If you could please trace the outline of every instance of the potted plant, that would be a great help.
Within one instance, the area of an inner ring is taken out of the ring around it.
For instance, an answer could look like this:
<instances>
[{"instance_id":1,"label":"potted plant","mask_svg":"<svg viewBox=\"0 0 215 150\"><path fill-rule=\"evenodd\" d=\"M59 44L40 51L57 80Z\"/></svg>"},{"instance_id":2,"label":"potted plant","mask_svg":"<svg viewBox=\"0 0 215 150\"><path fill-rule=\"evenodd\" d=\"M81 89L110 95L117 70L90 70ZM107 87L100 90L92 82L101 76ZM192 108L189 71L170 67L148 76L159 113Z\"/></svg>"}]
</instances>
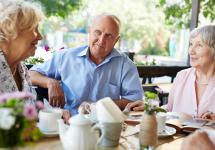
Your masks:
<instances>
[{"instance_id":1,"label":"potted plant","mask_svg":"<svg viewBox=\"0 0 215 150\"><path fill-rule=\"evenodd\" d=\"M58 49L52 48L47 45L45 45L43 49L42 47L43 52L45 52L44 55L40 56L41 57L35 56L37 55L27 58L24 62L28 69L29 69L34 65L42 63L50 58L52 55L53 54L58 51L61 50L65 49L63 48L65 47L62 47Z\"/></svg>"},{"instance_id":2,"label":"potted plant","mask_svg":"<svg viewBox=\"0 0 215 150\"><path fill-rule=\"evenodd\" d=\"M145 97L143 101L144 101L144 113L140 124L140 128L139 137L140 145L141 149L147 149L151 146L155 146L157 142L157 128L156 113L159 112L166 112L165 110L159 107L159 99L157 94L155 93L149 92L145 92Z\"/></svg>"}]
</instances>

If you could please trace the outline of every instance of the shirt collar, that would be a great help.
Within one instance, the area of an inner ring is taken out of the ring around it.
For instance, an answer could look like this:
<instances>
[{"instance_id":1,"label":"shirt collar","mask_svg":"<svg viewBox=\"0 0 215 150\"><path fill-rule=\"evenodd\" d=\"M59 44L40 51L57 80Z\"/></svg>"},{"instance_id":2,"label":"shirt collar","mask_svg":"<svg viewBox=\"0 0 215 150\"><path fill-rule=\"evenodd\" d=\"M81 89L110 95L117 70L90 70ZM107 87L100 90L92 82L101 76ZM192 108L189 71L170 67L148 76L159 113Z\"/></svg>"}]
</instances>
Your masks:
<instances>
[{"instance_id":1,"label":"shirt collar","mask_svg":"<svg viewBox=\"0 0 215 150\"><path fill-rule=\"evenodd\" d=\"M116 57L121 56L121 55L114 47L112 51L110 54L109 54L101 64L103 64L109 61L113 58ZM86 46L83 50L79 52L77 56L81 56L79 57L85 56L89 57L89 46Z\"/></svg>"},{"instance_id":2,"label":"shirt collar","mask_svg":"<svg viewBox=\"0 0 215 150\"><path fill-rule=\"evenodd\" d=\"M88 52L89 46L86 46L83 50L79 52L77 56L86 56Z\"/></svg>"}]
</instances>

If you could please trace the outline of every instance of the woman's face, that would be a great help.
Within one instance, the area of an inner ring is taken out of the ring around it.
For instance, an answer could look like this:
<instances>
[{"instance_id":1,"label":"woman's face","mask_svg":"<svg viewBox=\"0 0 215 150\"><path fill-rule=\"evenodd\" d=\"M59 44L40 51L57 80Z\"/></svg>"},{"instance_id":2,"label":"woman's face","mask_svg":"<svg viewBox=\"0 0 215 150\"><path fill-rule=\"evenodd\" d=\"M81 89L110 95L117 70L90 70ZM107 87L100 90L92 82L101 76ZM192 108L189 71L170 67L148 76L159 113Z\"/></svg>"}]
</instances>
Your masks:
<instances>
[{"instance_id":1,"label":"woman's face","mask_svg":"<svg viewBox=\"0 0 215 150\"><path fill-rule=\"evenodd\" d=\"M203 42L200 34L199 33L196 37L190 40L189 51L190 58L190 62L191 66L196 68L199 69L205 69L210 66L215 59L214 52L214 50L205 43Z\"/></svg>"},{"instance_id":2,"label":"woman's face","mask_svg":"<svg viewBox=\"0 0 215 150\"><path fill-rule=\"evenodd\" d=\"M20 61L25 59L29 57L29 56L33 56L35 54L36 46L38 43L38 41L42 39L42 37L38 30L38 26L37 26L32 30L27 30L20 32L16 38L11 40L9 43L9 49L13 54L13 56L20 60Z\"/></svg>"}]
</instances>

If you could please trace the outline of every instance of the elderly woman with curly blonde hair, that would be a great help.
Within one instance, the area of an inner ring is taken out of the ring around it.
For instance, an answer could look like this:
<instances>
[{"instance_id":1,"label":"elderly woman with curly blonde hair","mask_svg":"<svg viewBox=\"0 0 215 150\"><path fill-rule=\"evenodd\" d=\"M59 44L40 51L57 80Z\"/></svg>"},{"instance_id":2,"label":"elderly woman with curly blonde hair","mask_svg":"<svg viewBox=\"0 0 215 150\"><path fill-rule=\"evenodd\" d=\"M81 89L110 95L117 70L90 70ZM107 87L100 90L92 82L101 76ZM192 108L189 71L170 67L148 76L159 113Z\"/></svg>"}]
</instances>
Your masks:
<instances>
[{"instance_id":1,"label":"elderly woman with curly blonde hair","mask_svg":"<svg viewBox=\"0 0 215 150\"><path fill-rule=\"evenodd\" d=\"M42 37L38 30L38 25L44 16L43 13L38 4L34 3L27 2L23 0L1 0L0 3L0 63L0 94L3 93L17 91L27 91L32 93L31 84L29 79L25 65L21 61L35 54L36 46L38 43L38 41L42 39Z\"/></svg>"},{"instance_id":2,"label":"elderly woman with curly blonde hair","mask_svg":"<svg viewBox=\"0 0 215 150\"><path fill-rule=\"evenodd\" d=\"M44 15L39 4L25 1L23 0L1 0L0 3L0 63L0 94L4 93L8 93L16 91L24 91L34 93L34 90L32 90L31 85L30 78L29 78L26 66L20 61L22 61L30 56L34 56L38 41L42 39L42 37L38 29L39 22L43 19ZM64 110L63 113L63 117L65 120L69 120L70 115L68 111Z\"/></svg>"}]
</instances>

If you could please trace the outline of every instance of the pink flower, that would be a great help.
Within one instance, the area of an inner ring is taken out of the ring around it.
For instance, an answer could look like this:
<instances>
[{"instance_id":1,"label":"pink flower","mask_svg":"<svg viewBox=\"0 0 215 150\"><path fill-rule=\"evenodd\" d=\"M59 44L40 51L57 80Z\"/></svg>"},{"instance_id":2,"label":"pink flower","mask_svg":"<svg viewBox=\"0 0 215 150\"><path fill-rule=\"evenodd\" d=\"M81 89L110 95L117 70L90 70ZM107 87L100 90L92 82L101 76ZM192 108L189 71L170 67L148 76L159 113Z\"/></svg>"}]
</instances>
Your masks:
<instances>
[{"instance_id":1,"label":"pink flower","mask_svg":"<svg viewBox=\"0 0 215 150\"><path fill-rule=\"evenodd\" d=\"M7 93L0 95L0 103L4 103L6 100L11 99L15 99L13 98L18 99L34 99L34 95L30 94L32 93L26 92L13 92L11 93Z\"/></svg>"},{"instance_id":2,"label":"pink flower","mask_svg":"<svg viewBox=\"0 0 215 150\"><path fill-rule=\"evenodd\" d=\"M5 103L8 97L9 97L9 93L4 94L0 95L0 103Z\"/></svg>"},{"instance_id":3,"label":"pink flower","mask_svg":"<svg viewBox=\"0 0 215 150\"><path fill-rule=\"evenodd\" d=\"M47 45L45 45L44 48L46 52L50 50L50 47Z\"/></svg>"},{"instance_id":4,"label":"pink flower","mask_svg":"<svg viewBox=\"0 0 215 150\"><path fill-rule=\"evenodd\" d=\"M34 120L37 116L37 110L36 109L33 105L27 104L24 106L24 110L23 114L26 118L30 120Z\"/></svg>"},{"instance_id":5,"label":"pink flower","mask_svg":"<svg viewBox=\"0 0 215 150\"><path fill-rule=\"evenodd\" d=\"M37 101L36 104L36 108L41 109L45 108L44 107L44 105L41 101Z\"/></svg>"},{"instance_id":6,"label":"pink flower","mask_svg":"<svg viewBox=\"0 0 215 150\"><path fill-rule=\"evenodd\" d=\"M66 48L62 47L58 50L62 50Z\"/></svg>"}]
</instances>

